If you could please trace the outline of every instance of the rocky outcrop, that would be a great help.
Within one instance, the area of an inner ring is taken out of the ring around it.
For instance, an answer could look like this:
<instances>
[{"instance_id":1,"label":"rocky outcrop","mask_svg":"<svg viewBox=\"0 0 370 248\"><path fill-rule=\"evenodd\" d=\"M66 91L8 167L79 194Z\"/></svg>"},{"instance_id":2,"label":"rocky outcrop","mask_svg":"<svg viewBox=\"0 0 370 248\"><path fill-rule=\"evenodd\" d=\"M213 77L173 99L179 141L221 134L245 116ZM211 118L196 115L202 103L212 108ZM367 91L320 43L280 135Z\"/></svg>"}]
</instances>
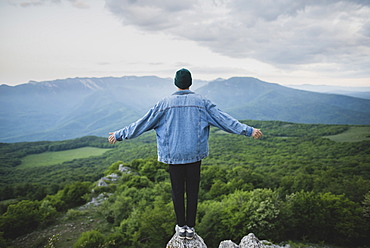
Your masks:
<instances>
[{"instance_id":1,"label":"rocky outcrop","mask_svg":"<svg viewBox=\"0 0 370 248\"><path fill-rule=\"evenodd\" d=\"M290 248L290 246L289 245L285 246L281 246L275 245L267 241L261 241L252 233L250 233L242 239L239 245L236 244L230 240L225 240L220 243L218 248ZM177 234L175 234L167 244L166 248L207 248L207 247L203 240L200 236L196 234L193 240L183 240L179 238Z\"/></svg>"},{"instance_id":2,"label":"rocky outcrop","mask_svg":"<svg viewBox=\"0 0 370 248\"><path fill-rule=\"evenodd\" d=\"M109 198L109 196L113 194L114 193L102 193L97 196L98 197L93 197L90 202L87 203L79 208L81 210L85 209L91 205L96 206L98 206L103 202Z\"/></svg>"},{"instance_id":3,"label":"rocky outcrop","mask_svg":"<svg viewBox=\"0 0 370 248\"><path fill-rule=\"evenodd\" d=\"M120 172L128 174L131 173L131 168L129 167L127 167L122 164L120 164L119 167L119 169L118 169Z\"/></svg>"},{"instance_id":4,"label":"rocky outcrop","mask_svg":"<svg viewBox=\"0 0 370 248\"><path fill-rule=\"evenodd\" d=\"M207 248L207 247L203 240L199 235L195 234L194 238L192 240L184 239L180 239L178 235L176 234L174 234L174 235L171 239L167 244L166 248Z\"/></svg>"},{"instance_id":5,"label":"rocky outcrop","mask_svg":"<svg viewBox=\"0 0 370 248\"><path fill-rule=\"evenodd\" d=\"M119 177L117 174L113 173L105 177L103 177L98 181L97 186L102 187L104 187L109 186L108 181L116 181L120 178Z\"/></svg>"},{"instance_id":6,"label":"rocky outcrop","mask_svg":"<svg viewBox=\"0 0 370 248\"><path fill-rule=\"evenodd\" d=\"M109 182L117 181L119 178L119 176L115 173L113 173L109 175L101 178L97 183L97 186L101 187L105 187L109 186ZM130 167L126 167L122 164L120 164L118 170L123 173L128 174L132 173L131 172L131 168Z\"/></svg>"},{"instance_id":7,"label":"rocky outcrop","mask_svg":"<svg viewBox=\"0 0 370 248\"><path fill-rule=\"evenodd\" d=\"M250 233L242 239L240 244L239 247L240 248L263 248L265 247L259 239L252 233Z\"/></svg>"},{"instance_id":8,"label":"rocky outcrop","mask_svg":"<svg viewBox=\"0 0 370 248\"><path fill-rule=\"evenodd\" d=\"M226 241L222 241L219 246L219 248L239 248L239 246L230 240L224 240Z\"/></svg>"}]
</instances>

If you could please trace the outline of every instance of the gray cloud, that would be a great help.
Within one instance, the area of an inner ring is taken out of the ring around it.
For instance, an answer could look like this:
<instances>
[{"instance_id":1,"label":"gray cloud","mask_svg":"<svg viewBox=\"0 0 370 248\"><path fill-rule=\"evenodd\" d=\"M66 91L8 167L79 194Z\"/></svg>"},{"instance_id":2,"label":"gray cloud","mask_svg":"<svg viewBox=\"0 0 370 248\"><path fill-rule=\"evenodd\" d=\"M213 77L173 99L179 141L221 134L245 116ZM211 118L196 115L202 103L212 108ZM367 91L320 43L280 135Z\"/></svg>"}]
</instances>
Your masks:
<instances>
[{"instance_id":1,"label":"gray cloud","mask_svg":"<svg viewBox=\"0 0 370 248\"><path fill-rule=\"evenodd\" d=\"M42 4L49 3L60 3L60 0L7 0L8 3L12 5L24 7L37 6L44 5Z\"/></svg>"},{"instance_id":2,"label":"gray cloud","mask_svg":"<svg viewBox=\"0 0 370 248\"><path fill-rule=\"evenodd\" d=\"M49 4L59 4L63 1L61 0L8 0L8 3L14 5L18 6L25 7L39 6ZM87 1L83 0L66 0L69 2L75 7L78 8L89 8Z\"/></svg>"},{"instance_id":3,"label":"gray cloud","mask_svg":"<svg viewBox=\"0 0 370 248\"><path fill-rule=\"evenodd\" d=\"M364 0L310 0L268 0L264 1L256 0L198 0L184 1L158 0L106 0L106 7L120 19L124 25L132 25L144 30L152 32L163 32L178 37L195 41L217 53L236 58L249 57L282 68L287 68L320 63L332 64L339 68L355 65L357 71L368 71L370 52L370 1Z\"/></svg>"},{"instance_id":4,"label":"gray cloud","mask_svg":"<svg viewBox=\"0 0 370 248\"><path fill-rule=\"evenodd\" d=\"M155 31L167 29L178 25L178 18L175 17L177 13L179 18L184 15L185 11L191 9L191 1L185 2L185 1L161 0L154 1L146 0L106 0L106 5L109 10L117 16L121 18L124 24L132 25L137 26L143 29L147 30L151 30Z\"/></svg>"},{"instance_id":5,"label":"gray cloud","mask_svg":"<svg viewBox=\"0 0 370 248\"><path fill-rule=\"evenodd\" d=\"M68 0L74 7L82 9L86 9L89 8L89 5L87 1L81 0Z\"/></svg>"}]
</instances>

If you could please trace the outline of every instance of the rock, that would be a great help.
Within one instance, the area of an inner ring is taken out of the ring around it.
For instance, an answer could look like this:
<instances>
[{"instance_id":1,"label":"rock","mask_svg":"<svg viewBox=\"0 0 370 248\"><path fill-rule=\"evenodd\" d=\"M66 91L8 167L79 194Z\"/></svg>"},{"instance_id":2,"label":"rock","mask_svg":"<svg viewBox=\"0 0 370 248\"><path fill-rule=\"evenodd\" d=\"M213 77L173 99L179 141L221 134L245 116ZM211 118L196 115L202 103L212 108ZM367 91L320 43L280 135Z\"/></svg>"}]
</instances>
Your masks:
<instances>
[{"instance_id":1,"label":"rock","mask_svg":"<svg viewBox=\"0 0 370 248\"><path fill-rule=\"evenodd\" d=\"M243 237L239 246L239 248L264 248L264 246L260 240L252 233L249 233L247 236Z\"/></svg>"},{"instance_id":2,"label":"rock","mask_svg":"<svg viewBox=\"0 0 370 248\"><path fill-rule=\"evenodd\" d=\"M90 202L87 203L79 208L80 210L84 210L85 209L91 205L96 206L98 206L103 202L109 198L109 196L113 194L114 193L108 193L104 194L102 193L97 196L98 197L93 197Z\"/></svg>"},{"instance_id":3,"label":"rock","mask_svg":"<svg viewBox=\"0 0 370 248\"><path fill-rule=\"evenodd\" d=\"M268 241L264 240L260 241L262 242L265 248L291 248L289 244L281 245L276 245Z\"/></svg>"},{"instance_id":4,"label":"rock","mask_svg":"<svg viewBox=\"0 0 370 248\"><path fill-rule=\"evenodd\" d=\"M117 174L113 173L105 177L103 177L98 181L97 186L104 187L108 186L110 185L106 182L108 181L115 181L119 179L117 178L119 178Z\"/></svg>"},{"instance_id":5,"label":"rock","mask_svg":"<svg viewBox=\"0 0 370 248\"><path fill-rule=\"evenodd\" d=\"M236 244L230 240L222 241L219 246L219 248L266 248L260 240L252 233L250 233L242 239L239 245Z\"/></svg>"},{"instance_id":6,"label":"rock","mask_svg":"<svg viewBox=\"0 0 370 248\"><path fill-rule=\"evenodd\" d=\"M196 234L192 240L182 239L181 240L177 234L174 234L174 235L168 243L167 242L166 248L207 248L207 247L202 238Z\"/></svg>"},{"instance_id":7,"label":"rock","mask_svg":"<svg viewBox=\"0 0 370 248\"><path fill-rule=\"evenodd\" d=\"M109 186L108 183L107 184L104 180L100 179L97 184L97 186L101 187L105 187Z\"/></svg>"},{"instance_id":8,"label":"rock","mask_svg":"<svg viewBox=\"0 0 370 248\"><path fill-rule=\"evenodd\" d=\"M239 248L239 246L230 240L224 240L226 241L222 241L219 246L218 248Z\"/></svg>"},{"instance_id":9,"label":"rock","mask_svg":"<svg viewBox=\"0 0 370 248\"><path fill-rule=\"evenodd\" d=\"M120 172L129 174L131 171L130 172L131 168L130 167L126 167L122 164L119 165L119 170Z\"/></svg>"},{"instance_id":10,"label":"rock","mask_svg":"<svg viewBox=\"0 0 370 248\"><path fill-rule=\"evenodd\" d=\"M113 173L107 176L103 177L98 181L97 186L101 187L105 187L109 186L108 182L111 181L116 181L120 178L119 177L116 173ZM128 174L131 173L131 169L132 168L123 166L123 164L120 164L119 166L119 170L120 172Z\"/></svg>"},{"instance_id":11,"label":"rock","mask_svg":"<svg viewBox=\"0 0 370 248\"><path fill-rule=\"evenodd\" d=\"M289 244L284 246L275 245L270 242L264 240L260 241L253 233L250 233L246 236L244 236L239 245L236 244L230 240L225 240L220 243L218 248L290 248ZM207 247L203 240L199 235L195 234L195 237L191 240L184 239L180 239L176 233L167 244L166 248L207 248Z\"/></svg>"},{"instance_id":12,"label":"rock","mask_svg":"<svg viewBox=\"0 0 370 248\"><path fill-rule=\"evenodd\" d=\"M113 173L107 176L108 180L114 181L118 180L119 176L117 174Z\"/></svg>"}]
</instances>

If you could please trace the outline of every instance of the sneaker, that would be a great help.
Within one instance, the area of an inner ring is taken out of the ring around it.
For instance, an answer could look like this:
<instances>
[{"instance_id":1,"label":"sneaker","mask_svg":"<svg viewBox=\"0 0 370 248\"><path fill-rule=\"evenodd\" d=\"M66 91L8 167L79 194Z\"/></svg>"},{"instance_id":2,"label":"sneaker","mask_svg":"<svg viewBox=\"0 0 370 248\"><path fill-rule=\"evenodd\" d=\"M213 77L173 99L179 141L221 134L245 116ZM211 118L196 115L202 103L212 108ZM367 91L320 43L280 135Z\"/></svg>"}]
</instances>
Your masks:
<instances>
[{"instance_id":1,"label":"sneaker","mask_svg":"<svg viewBox=\"0 0 370 248\"><path fill-rule=\"evenodd\" d=\"M184 239L186 238L186 234L187 226L185 226L181 227L177 225L176 224L175 231L179 237L180 239Z\"/></svg>"},{"instance_id":2,"label":"sneaker","mask_svg":"<svg viewBox=\"0 0 370 248\"><path fill-rule=\"evenodd\" d=\"M193 239L195 235L195 231L194 227L188 227L186 230L186 239L190 239L189 240Z\"/></svg>"}]
</instances>

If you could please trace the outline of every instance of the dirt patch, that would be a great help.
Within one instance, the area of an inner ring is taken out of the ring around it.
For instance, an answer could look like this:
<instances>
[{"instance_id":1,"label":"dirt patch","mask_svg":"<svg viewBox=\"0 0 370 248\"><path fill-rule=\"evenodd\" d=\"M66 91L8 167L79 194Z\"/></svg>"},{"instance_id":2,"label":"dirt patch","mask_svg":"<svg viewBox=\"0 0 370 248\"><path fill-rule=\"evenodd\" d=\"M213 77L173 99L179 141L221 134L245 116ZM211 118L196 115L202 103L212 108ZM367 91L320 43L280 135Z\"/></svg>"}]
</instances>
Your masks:
<instances>
[{"instance_id":1,"label":"dirt patch","mask_svg":"<svg viewBox=\"0 0 370 248\"><path fill-rule=\"evenodd\" d=\"M64 216L58 219L55 224L51 225L46 228L38 230L23 236L17 238L11 244L13 248L22 248L26 247L31 248L44 248L48 243L49 239L53 239L55 247L62 248L71 248L78 239L82 233L88 231L92 230L99 229L104 221L101 217L95 216L92 217L92 214L96 215L96 210L92 207L87 211L81 211L81 215L71 220Z\"/></svg>"}]
</instances>

